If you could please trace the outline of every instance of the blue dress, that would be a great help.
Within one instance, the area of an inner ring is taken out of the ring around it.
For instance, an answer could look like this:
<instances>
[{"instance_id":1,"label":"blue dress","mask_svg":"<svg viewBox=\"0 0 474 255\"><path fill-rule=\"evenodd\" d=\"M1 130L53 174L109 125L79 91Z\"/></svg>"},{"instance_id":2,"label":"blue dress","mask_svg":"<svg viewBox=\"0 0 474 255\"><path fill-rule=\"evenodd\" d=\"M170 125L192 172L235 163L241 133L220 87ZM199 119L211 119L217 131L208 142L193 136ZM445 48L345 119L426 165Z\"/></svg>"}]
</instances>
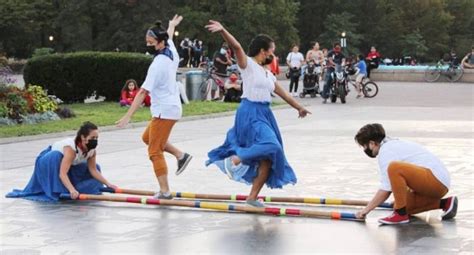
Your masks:
<instances>
[{"instance_id":1,"label":"blue dress","mask_svg":"<svg viewBox=\"0 0 474 255\"><path fill-rule=\"evenodd\" d=\"M243 99L237 111L235 118L234 126L228 132L224 144L215 149L211 150L208 154L209 160L205 162L207 166L214 163L226 174L222 160L233 155L237 155L245 166L233 173L233 179L237 181L252 184L254 179L258 174L258 167L261 160L271 160L271 168L266 184L270 188L281 188L285 185L290 183L294 185L297 181L294 171L289 165L284 154L282 138L274 116L270 108L270 103L266 102L253 102L247 99Z\"/></svg>"},{"instance_id":2,"label":"blue dress","mask_svg":"<svg viewBox=\"0 0 474 255\"><path fill-rule=\"evenodd\" d=\"M61 161L63 157L62 152L51 150L51 145L48 148L42 151L36 159L34 172L27 186L22 190L15 189L6 195L7 198L23 198L35 201L54 202L59 200L59 195L62 193L69 193L69 192L60 180L59 176ZM100 189L104 185L92 177L90 173L86 162L75 165L72 165L68 173L68 176L72 184L79 193L90 194L101 194ZM97 168L100 172L100 167L98 164Z\"/></svg>"}]
</instances>

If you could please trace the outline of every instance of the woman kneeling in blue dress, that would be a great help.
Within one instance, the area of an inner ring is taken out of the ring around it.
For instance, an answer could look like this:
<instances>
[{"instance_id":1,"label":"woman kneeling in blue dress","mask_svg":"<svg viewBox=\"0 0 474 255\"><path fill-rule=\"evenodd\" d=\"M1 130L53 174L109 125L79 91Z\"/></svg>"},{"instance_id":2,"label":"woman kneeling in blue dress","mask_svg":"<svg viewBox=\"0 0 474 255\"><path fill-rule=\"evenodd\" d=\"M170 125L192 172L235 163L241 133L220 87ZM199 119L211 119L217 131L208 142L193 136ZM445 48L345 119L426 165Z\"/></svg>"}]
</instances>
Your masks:
<instances>
[{"instance_id":1,"label":"woman kneeling in blue dress","mask_svg":"<svg viewBox=\"0 0 474 255\"><path fill-rule=\"evenodd\" d=\"M36 201L58 201L60 193L70 193L72 199L77 199L80 193L89 194L100 194L100 189L105 185L112 188L117 188L108 182L102 175L100 171L100 166L96 164L96 149L98 138L98 130L97 126L90 122L85 122L79 129L75 138L68 138L54 143L40 153L36 159L34 172L27 186L22 190L14 190L5 196L12 198L19 197Z\"/></svg>"},{"instance_id":2,"label":"woman kneeling in blue dress","mask_svg":"<svg viewBox=\"0 0 474 255\"><path fill-rule=\"evenodd\" d=\"M210 21L206 27L212 32L219 32L235 53L243 84L242 100L235 117L234 125L228 132L224 144L208 153L209 159L206 164L215 164L232 179L236 181L252 184L251 192L247 198L247 204L257 207L264 207L262 203L257 200L258 195L265 182L269 188L282 188L283 185L296 183L296 177L293 170L288 163L284 154L283 145L279 129L270 107L273 91L299 112L299 117L305 117L309 112L297 102L277 83L274 75L265 67L272 62L275 43L268 35L258 35L251 41L247 56L238 41L217 21Z\"/></svg>"}]
</instances>

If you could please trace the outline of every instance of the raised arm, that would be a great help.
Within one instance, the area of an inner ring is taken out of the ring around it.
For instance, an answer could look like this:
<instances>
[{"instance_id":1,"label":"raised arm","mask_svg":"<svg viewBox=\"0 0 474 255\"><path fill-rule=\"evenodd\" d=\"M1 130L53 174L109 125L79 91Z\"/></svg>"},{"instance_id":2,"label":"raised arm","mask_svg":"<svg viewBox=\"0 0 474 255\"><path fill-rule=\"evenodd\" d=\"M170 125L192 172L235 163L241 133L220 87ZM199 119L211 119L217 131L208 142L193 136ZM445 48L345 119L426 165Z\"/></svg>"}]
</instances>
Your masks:
<instances>
[{"instance_id":1,"label":"raised arm","mask_svg":"<svg viewBox=\"0 0 474 255\"><path fill-rule=\"evenodd\" d=\"M238 65L241 69L245 69L247 65L247 57L241 45L232 34L229 33L218 21L210 20L209 19L209 24L205 26L210 32L214 33L219 32L223 38L228 44L234 52L237 59L237 63Z\"/></svg>"},{"instance_id":2,"label":"raised arm","mask_svg":"<svg viewBox=\"0 0 474 255\"><path fill-rule=\"evenodd\" d=\"M181 21L182 21L183 17L179 15L175 14L177 15L174 15L173 19L169 21L168 29L167 32L170 40L173 40L173 38L176 26L178 26Z\"/></svg>"}]
</instances>

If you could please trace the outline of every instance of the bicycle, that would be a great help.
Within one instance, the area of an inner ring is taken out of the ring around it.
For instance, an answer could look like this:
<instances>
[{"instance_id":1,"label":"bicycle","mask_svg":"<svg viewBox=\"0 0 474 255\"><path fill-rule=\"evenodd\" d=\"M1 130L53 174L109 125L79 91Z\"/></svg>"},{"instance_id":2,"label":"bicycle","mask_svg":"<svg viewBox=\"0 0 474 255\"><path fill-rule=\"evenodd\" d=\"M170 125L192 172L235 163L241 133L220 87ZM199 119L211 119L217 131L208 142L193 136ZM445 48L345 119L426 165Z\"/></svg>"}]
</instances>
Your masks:
<instances>
[{"instance_id":1,"label":"bicycle","mask_svg":"<svg viewBox=\"0 0 474 255\"><path fill-rule=\"evenodd\" d=\"M199 64L201 68L203 68L204 79L199 88L200 97L202 101L208 100L208 97L214 85L218 87L216 88L222 91L224 87L224 81L217 77L217 73L216 70L210 61L207 61L209 62ZM219 76L223 77L227 77L227 75L219 74ZM209 99L213 101L213 98Z\"/></svg>"},{"instance_id":2,"label":"bicycle","mask_svg":"<svg viewBox=\"0 0 474 255\"><path fill-rule=\"evenodd\" d=\"M424 79L428 82L433 82L437 81L443 74L450 82L455 82L459 80L460 80L463 75L463 69L458 65L456 65L451 62L449 62L447 66L445 64L443 60L439 60L435 65L428 66L426 70L425 71Z\"/></svg>"},{"instance_id":3,"label":"bicycle","mask_svg":"<svg viewBox=\"0 0 474 255\"><path fill-rule=\"evenodd\" d=\"M365 76L362 80L361 84L362 86L362 91L364 95L364 97L368 98L372 98L376 96L378 93L379 89L377 84L366 77ZM356 82L355 79L348 79L348 82L357 90Z\"/></svg>"}]
</instances>

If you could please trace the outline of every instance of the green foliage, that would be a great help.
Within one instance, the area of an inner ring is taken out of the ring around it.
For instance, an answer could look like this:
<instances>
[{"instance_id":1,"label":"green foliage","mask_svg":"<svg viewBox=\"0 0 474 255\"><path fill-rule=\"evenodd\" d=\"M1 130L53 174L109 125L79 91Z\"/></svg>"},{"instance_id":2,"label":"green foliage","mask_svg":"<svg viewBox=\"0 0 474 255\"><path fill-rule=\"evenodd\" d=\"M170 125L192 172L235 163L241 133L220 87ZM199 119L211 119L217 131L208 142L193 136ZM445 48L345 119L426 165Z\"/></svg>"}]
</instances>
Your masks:
<instances>
[{"instance_id":1,"label":"green foliage","mask_svg":"<svg viewBox=\"0 0 474 255\"><path fill-rule=\"evenodd\" d=\"M45 91L39 86L33 85L29 85L27 89L27 92L33 97L34 101L34 110L39 113L47 112L48 111L55 111L58 107L57 103L49 98Z\"/></svg>"},{"instance_id":2,"label":"green foliage","mask_svg":"<svg viewBox=\"0 0 474 255\"><path fill-rule=\"evenodd\" d=\"M32 57L37 57L47 55L54 53L54 49L50 48L38 48L34 50Z\"/></svg>"},{"instance_id":3,"label":"green foliage","mask_svg":"<svg viewBox=\"0 0 474 255\"><path fill-rule=\"evenodd\" d=\"M161 19L165 28L169 18L176 13L182 14L185 18L178 28L179 37L174 40L178 42L185 36L203 40L205 48L211 56L223 40L219 35L207 32L203 27L209 19L219 20L232 32L245 48L256 34L265 33L273 37L277 45L277 56L285 56L291 44L300 43L303 53L308 49L310 41L319 40L322 47L329 48L334 40L338 40L341 32L346 30L348 47L351 53L361 52L366 53L373 44L385 56L398 58L405 50L412 51L412 40L405 37L416 32L424 39L427 50L424 54L425 60L435 60L451 49L455 49L459 55L463 55L470 50L474 36L474 1L470 0L331 0L240 0L159 0L54 0L1 0L0 9L0 52L5 51L8 57L14 56L24 58L31 56L35 48L53 47L57 52L90 51L112 51L145 52L144 32L157 20ZM53 41L47 40L50 35L55 36Z\"/></svg>"},{"instance_id":4,"label":"green foliage","mask_svg":"<svg viewBox=\"0 0 474 255\"><path fill-rule=\"evenodd\" d=\"M414 56L418 58L420 57L424 57L427 52L428 52L428 48L425 41L419 31L420 30L415 30L414 32L404 36L404 43L406 46L403 51L402 51L404 55Z\"/></svg>"},{"instance_id":5,"label":"green foliage","mask_svg":"<svg viewBox=\"0 0 474 255\"><path fill-rule=\"evenodd\" d=\"M3 118L8 116L8 108L6 102L0 101L0 118Z\"/></svg>"},{"instance_id":6,"label":"green foliage","mask_svg":"<svg viewBox=\"0 0 474 255\"><path fill-rule=\"evenodd\" d=\"M12 119L17 120L21 122L22 117L27 114L28 111L28 107L26 99L22 97L23 96L19 93L11 92L6 95L6 103L8 110L8 117Z\"/></svg>"},{"instance_id":7,"label":"green foliage","mask_svg":"<svg viewBox=\"0 0 474 255\"><path fill-rule=\"evenodd\" d=\"M27 116L28 115L39 113L42 114L46 112L51 112L57 109L57 104L52 99L51 100L40 86L31 86L27 89L21 89L12 85L0 85L0 117L7 117L18 123L22 123Z\"/></svg>"},{"instance_id":8,"label":"green foliage","mask_svg":"<svg viewBox=\"0 0 474 255\"><path fill-rule=\"evenodd\" d=\"M95 52L76 52L78 53L56 54L48 55L30 59L25 67L24 74L25 80L27 84L42 84L48 92L55 95L65 102L81 102L92 95L105 96L107 101L118 101L121 89L126 80L131 79L135 79L140 84L143 82L152 58L143 54L131 53Z\"/></svg>"}]
</instances>

